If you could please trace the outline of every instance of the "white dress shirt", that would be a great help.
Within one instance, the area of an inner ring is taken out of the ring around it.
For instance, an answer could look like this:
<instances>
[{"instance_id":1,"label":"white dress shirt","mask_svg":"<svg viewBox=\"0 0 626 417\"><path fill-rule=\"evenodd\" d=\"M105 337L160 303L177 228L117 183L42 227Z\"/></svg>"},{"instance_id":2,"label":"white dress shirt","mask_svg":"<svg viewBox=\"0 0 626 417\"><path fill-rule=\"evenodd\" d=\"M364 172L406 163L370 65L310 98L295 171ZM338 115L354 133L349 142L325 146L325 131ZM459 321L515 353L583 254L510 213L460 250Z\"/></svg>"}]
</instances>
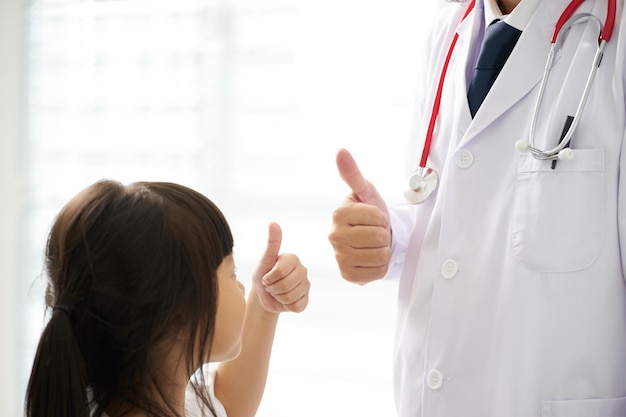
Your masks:
<instances>
[{"instance_id":1,"label":"white dress shirt","mask_svg":"<svg viewBox=\"0 0 626 417\"><path fill-rule=\"evenodd\" d=\"M533 15L540 1L541 0L522 0L509 15L504 15L501 11L496 0L486 0L484 4L484 10L486 26L494 20L497 19L503 20L511 26L521 31L523 31Z\"/></svg>"}]
</instances>

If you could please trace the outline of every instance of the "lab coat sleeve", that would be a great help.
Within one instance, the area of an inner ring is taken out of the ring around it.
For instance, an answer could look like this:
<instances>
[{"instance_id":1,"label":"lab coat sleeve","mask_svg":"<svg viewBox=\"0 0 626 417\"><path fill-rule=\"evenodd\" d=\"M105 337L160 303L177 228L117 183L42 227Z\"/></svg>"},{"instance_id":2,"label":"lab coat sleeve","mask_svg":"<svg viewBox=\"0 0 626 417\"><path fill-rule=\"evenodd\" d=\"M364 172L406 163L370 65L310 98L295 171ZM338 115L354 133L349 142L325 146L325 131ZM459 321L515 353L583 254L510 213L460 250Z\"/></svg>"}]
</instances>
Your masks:
<instances>
[{"instance_id":1,"label":"lab coat sleeve","mask_svg":"<svg viewBox=\"0 0 626 417\"><path fill-rule=\"evenodd\" d=\"M413 217L411 207L407 204L390 209L390 219L392 231L392 253L388 270L384 279L398 279L402 270L412 229Z\"/></svg>"},{"instance_id":2,"label":"lab coat sleeve","mask_svg":"<svg viewBox=\"0 0 626 417\"><path fill-rule=\"evenodd\" d=\"M617 210L618 231L621 261L622 273L624 279L626 282L626 130L625 128L622 138L619 166ZM621 74L621 80L622 86L626 86L626 55L624 46L617 49L622 53L622 58L617 60L620 66L615 71L616 74ZM626 26L626 10L623 10L620 22L616 22L620 28ZM621 30L617 41L621 44L626 43ZM624 108L626 108L626 92L624 92L622 98L624 103Z\"/></svg>"},{"instance_id":3,"label":"lab coat sleeve","mask_svg":"<svg viewBox=\"0 0 626 417\"><path fill-rule=\"evenodd\" d=\"M619 230L620 250L622 269L622 274L626 282L626 201L626 151L625 147L626 143L626 133L625 131L622 141L622 150L620 158L620 170L619 168L620 175L618 189L618 224Z\"/></svg>"}]
</instances>

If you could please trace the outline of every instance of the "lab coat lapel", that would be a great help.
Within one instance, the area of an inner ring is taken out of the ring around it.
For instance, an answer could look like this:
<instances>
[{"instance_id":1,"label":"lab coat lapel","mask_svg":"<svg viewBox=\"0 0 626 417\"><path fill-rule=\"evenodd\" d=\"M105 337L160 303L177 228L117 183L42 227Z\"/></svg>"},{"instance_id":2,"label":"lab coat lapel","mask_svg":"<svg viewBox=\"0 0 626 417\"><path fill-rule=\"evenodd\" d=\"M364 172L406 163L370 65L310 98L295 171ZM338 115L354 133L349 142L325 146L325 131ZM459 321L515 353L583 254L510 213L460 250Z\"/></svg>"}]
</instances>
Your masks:
<instances>
[{"instance_id":1,"label":"lab coat lapel","mask_svg":"<svg viewBox=\"0 0 626 417\"><path fill-rule=\"evenodd\" d=\"M467 92L468 80L471 79L473 71L473 64L475 61L477 52L480 48L481 34L484 30L484 7L482 1L477 1L474 11L464 20L458 26L457 31L459 38L455 49L462 52L462 56L459 56L458 62L465 66L463 70L455 71L453 81L453 96L454 114L458 117L455 121L455 131L452 136L457 136L455 142L456 144L467 130L472 121L467 100Z\"/></svg>"},{"instance_id":2,"label":"lab coat lapel","mask_svg":"<svg viewBox=\"0 0 626 417\"><path fill-rule=\"evenodd\" d=\"M550 46L550 40L554 25L560 13L559 8L562 0L551 0L540 3L526 29L522 34L506 63L491 89L465 133L458 146L462 146L470 141L531 91L541 80Z\"/></svg>"}]
</instances>

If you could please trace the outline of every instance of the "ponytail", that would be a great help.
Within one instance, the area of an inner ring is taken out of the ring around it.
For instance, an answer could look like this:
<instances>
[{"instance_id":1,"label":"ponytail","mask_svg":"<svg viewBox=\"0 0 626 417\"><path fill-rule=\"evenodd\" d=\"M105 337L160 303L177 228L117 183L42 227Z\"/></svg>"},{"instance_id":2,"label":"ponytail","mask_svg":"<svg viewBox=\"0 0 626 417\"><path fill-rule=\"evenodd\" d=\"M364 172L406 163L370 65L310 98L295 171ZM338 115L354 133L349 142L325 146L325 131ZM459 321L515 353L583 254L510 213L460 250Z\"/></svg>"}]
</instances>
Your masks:
<instances>
[{"instance_id":1,"label":"ponytail","mask_svg":"<svg viewBox=\"0 0 626 417\"><path fill-rule=\"evenodd\" d=\"M89 417L90 413L87 397L87 376L83 357L72 327L72 310L64 305L53 308L51 317L40 339L27 388L25 409L27 417Z\"/></svg>"}]
</instances>

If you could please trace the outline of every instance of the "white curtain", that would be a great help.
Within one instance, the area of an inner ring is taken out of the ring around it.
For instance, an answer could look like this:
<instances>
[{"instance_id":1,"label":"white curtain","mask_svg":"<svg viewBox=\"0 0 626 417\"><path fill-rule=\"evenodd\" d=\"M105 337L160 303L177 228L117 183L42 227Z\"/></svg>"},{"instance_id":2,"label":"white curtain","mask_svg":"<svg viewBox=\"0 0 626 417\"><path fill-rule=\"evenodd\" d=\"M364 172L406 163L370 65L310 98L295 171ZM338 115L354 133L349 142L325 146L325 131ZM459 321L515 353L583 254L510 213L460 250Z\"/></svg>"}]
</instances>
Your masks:
<instances>
[{"instance_id":1,"label":"white curtain","mask_svg":"<svg viewBox=\"0 0 626 417\"><path fill-rule=\"evenodd\" d=\"M245 282L264 246L268 222L275 221L283 225L283 250L297 253L308 268L312 286L310 307L300 315L285 314L280 320L266 393L258 417L357 416L393 416L391 373L396 284L384 281L359 288L340 279L328 238L333 210L348 191L335 172L334 151L343 146L353 151L364 172L392 203L402 198L404 150L410 129L418 51L426 22L438 6L437 1L277 0L31 0L27 7L25 31L24 130L19 145L24 204L19 221L18 301L20 325L16 339L18 386L22 396L38 335L43 325L43 247L49 226L61 206L81 189L103 177L122 181L157 180L179 182L202 191L222 208L233 229L238 276Z\"/></svg>"}]
</instances>

